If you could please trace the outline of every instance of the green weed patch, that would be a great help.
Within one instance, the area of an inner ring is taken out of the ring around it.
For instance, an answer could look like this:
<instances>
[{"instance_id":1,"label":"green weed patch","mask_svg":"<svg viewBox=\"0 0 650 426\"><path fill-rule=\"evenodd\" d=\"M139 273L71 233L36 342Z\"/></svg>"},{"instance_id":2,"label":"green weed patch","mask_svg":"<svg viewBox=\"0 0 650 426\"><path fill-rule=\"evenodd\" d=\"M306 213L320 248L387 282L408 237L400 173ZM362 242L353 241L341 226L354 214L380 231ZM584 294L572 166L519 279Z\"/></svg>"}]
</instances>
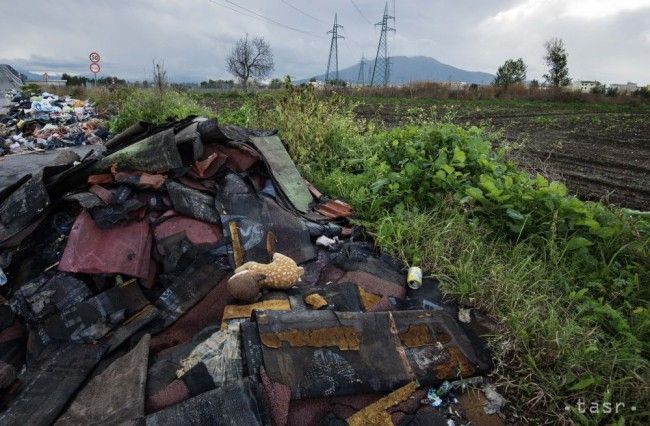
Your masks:
<instances>
[{"instance_id":1,"label":"green weed patch","mask_svg":"<svg viewBox=\"0 0 650 426\"><path fill-rule=\"evenodd\" d=\"M249 97L239 109L216 111L221 123L277 129L301 171L327 194L347 200L355 209L359 223L364 225L382 249L410 264L418 264L441 281L448 295L497 319L504 329L489 340L497 366L494 377L516 414L535 423L643 423L648 421L648 353L650 349L650 314L648 310L650 275L650 221L647 216L572 197L562 183L527 174L505 159L505 151L494 148L495 137L477 128L464 128L447 123L423 122L386 131L353 117L354 105L344 98L317 96L312 90L289 90L272 97ZM184 100L173 96L164 107L154 108L156 94L125 101L113 126L122 129L138 119L161 121L170 113L199 113L198 104L177 105ZM574 410L578 402L622 402L636 410L586 415Z\"/></svg>"}]
</instances>

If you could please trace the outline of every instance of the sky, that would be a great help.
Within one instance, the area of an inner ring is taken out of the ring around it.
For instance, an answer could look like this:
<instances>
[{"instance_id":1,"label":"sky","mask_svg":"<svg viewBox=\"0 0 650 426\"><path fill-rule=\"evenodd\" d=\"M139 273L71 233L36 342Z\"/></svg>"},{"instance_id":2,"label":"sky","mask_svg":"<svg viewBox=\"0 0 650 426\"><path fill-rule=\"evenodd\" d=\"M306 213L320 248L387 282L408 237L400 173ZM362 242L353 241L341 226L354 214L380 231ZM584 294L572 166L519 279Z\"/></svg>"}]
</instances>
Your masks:
<instances>
[{"instance_id":1,"label":"sky","mask_svg":"<svg viewBox=\"0 0 650 426\"><path fill-rule=\"evenodd\" d=\"M101 56L101 76L114 75L132 80L151 80L152 61L162 61L172 81L198 81L231 77L226 70L226 57L236 40L245 35L264 37L271 44L276 66L272 76L281 77L288 74L296 78L305 78L325 72L330 44L328 33L336 12L344 39L339 40L339 63L341 69L358 62L363 54L374 59L380 30L372 24L381 21L385 0L94 0L0 0L0 63L8 63L20 69L35 72L89 74L89 53L96 50ZM543 42L554 37L562 38L567 46L570 76L575 80L596 80L606 83L633 82L650 85L650 0L394 0L395 33L389 36L389 53L396 56L430 56L442 62L467 70L493 73L508 58L523 58L528 66L528 79L540 79L545 71ZM393 14L393 0L388 7Z\"/></svg>"}]
</instances>

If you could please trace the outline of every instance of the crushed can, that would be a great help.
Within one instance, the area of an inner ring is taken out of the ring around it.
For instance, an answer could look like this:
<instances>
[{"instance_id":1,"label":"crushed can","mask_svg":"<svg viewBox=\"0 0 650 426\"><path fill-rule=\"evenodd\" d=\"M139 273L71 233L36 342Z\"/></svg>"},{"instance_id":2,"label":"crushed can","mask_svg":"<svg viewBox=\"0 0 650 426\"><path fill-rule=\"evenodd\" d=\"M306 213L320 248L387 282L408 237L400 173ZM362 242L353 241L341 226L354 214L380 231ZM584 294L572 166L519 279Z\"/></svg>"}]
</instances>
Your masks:
<instances>
[{"instance_id":1,"label":"crushed can","mask_svg":"<svg viewBox=\"0 0 650 426\"><path fill-rule=\"evenodd\" d=\"M409 267L407 275L407 284L410 288L415 290L419 289L422 285L423 276L422 271L420 267Z\"/></svg>"}]
</instances>

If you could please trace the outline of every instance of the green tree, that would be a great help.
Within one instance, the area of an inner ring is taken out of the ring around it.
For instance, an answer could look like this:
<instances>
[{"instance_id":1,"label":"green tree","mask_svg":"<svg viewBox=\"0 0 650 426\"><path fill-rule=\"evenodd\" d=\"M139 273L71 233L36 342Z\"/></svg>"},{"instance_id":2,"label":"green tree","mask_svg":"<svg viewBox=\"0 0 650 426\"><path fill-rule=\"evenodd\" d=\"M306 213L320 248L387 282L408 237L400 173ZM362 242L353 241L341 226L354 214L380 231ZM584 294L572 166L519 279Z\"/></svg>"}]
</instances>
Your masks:
<instances>
[{"instance_id":1,"label":"green tree","mask_svg":"<svg viewBox=\"0 0 650 426\"><path fill-rule=\"evenodd\" d=\"M605 85L601 84L600 82L596 82L596 85L592 88L590 92L593 94L598 94L603 95L606 93L606 89Z\"/></svg>"},{"instance_id":2,"label":"green tree","mask_svg":"<svg viewBox=\"0 0 650 426\"><path fill-rule=\"evenodd\" d=\"M558 38L553 38L545 43L546 54L544 59L549 69L549 73L544 75L544 77L549 84L555 87L566 86L570 85L571 79L569 78L568 61L568 56L565 45L563 40Z\"/></svg>"},{"instance_id":3,"label":"green tree","mask_svg":"<svg viewBox=\"0 0 650 426\"><path fill-rule=\"evenodd\" d=\"M86 86L86 84L88 80L86 77L80 76L75 76L65 73L63 73L61 79L66 81L66 86Z\"/></svg>"},{"instance_id":4,"label":"green tree","mask_svg":"<svg viewBox=\"0 0 650 426\"><path fill-rule=\"evenodd\" d=\"M503 65L498 68L495 80L494 81L494 85L505 88L515 84L523 84L526 79L526 75L527 67L522 58L516 59L518 60L509 59L505 61Z\"/></svg>"},{"instance_id":5,"label":"green tree","mask_svg":"<svg viewBox=\"0 0 650 426\"><path fill-rule=\"evenodd\" d=\"M270 82L268 88L271 89L279 89L283 87L284 85L282 80L278 78L273 78Z\"/></svg>"}]
</instances>

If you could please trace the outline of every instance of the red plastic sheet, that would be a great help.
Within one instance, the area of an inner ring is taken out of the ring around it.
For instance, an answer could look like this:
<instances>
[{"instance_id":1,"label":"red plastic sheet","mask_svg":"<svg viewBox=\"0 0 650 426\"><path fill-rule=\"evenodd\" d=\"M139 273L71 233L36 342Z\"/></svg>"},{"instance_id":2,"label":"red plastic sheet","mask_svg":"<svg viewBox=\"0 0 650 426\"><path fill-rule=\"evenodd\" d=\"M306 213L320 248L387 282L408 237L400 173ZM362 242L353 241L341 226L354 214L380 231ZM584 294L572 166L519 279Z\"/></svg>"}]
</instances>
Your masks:
<instances>
[{"instance_id":1,"label":"red plastic sheet","mask_svg":"<svg viewBox=\"0 0 650 426\"><path fill-rule=\"evenodd\" d=\"M179 215L169 218L157 226L154 230L154 235L157 241L178 233L185 232L186 236L191 243L196 244L212 244L216 243L222 239L223 235L221 227L194 219Z\"/></svg>"},{"instance_id":2,"label":"red plastic sheet","mask_svg":"<svg viewBox=\"0 0 650 426\"><path fill-rule=\"evenodd\" d=\"M69 272L95 274L123 274L144 279L148 277L150 262L152 239L148 224L144 221L134 222L124 225L118 225L110 229L103 230L98 227L87 212L83 211L77 218L73 226L64 252L58 267L59 270Z\"/></svg>"}]
</instances>

